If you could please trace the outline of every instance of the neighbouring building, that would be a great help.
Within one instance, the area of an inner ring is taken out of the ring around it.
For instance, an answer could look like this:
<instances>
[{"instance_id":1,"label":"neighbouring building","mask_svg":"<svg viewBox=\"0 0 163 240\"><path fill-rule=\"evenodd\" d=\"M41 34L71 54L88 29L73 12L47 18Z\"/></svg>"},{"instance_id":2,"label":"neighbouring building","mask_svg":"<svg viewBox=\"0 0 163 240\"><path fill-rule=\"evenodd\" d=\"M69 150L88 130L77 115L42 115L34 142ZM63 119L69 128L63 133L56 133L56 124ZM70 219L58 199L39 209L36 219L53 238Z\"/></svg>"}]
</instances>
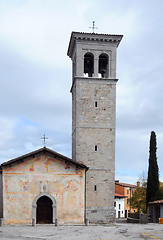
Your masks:
<instances>
[{"instance_id":1,"label":"neighbouring building","mask_svg":"<svg viewBox=\"0 0 163 240\"><path fill-rule=\"evenodd\" d=\"M125 214L125 195L123 195L119 193L116 193L115 191L115 196L114 205L116 212L116 218L124 218Z\"/></svg>"},{"instance_id":2,"label":"neighbouring building","mask_svg":"<svg viewBox=\"0 0 163 240\"><path fill-rule=\"evenodd\" d=\"M115 133L116 111L116 84L118 80L116 77L116 56L117 48L120 43L123 36L119 35L87 33L72 32L67 54L72 59L72 85L71 89L72 97L72 160L47 148L42 148L25 155L1 164L1 174L0 182L1 186L0 199L0 216L3 220L5 224L20 223L25 224L34 222L39 223L54 223L57 219L60 224L83 224L88 220L92 223L111 223L115 221L114 195L115 191Z\"/></svg>"},{"instance_id":3,"label":"neighbouring building","mask_svg":"<svg viewBox=\"0 0 163 240\"><path fill-rule=\"evenodd\" d=\"M163 200L156 200L158 201L149 202L149 210L151 222L155 223L159 223L159 218L163 218Z\"/></svg>"},{"instance_id":4,"label":"neighbouring building","mask_svg":"<svg viewBox=\"0 0 163 240\"><path fill-rule=\"evenodd\" d=\"M137 209L133 209L130 204L129 200L133 195L134 191L138 188L136 187L140 187L140 183L138 182L137 181L137 185L128 184L126 183L122 183L117 180L116 182L115 180L115 193L117 193L121 194L125 196L124 201L124 217L127 218L129 213L133 213L137 212Z\"/></svg>"}]
</instances>

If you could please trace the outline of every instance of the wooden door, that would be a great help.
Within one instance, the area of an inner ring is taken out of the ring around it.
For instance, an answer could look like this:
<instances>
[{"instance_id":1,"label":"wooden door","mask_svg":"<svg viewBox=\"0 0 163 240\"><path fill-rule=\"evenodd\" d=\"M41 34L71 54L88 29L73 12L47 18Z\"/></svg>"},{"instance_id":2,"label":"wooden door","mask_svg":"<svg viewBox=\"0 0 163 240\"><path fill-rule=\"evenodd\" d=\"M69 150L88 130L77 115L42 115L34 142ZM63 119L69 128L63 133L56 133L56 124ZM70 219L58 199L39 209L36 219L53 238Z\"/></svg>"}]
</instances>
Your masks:
<instances>
[{"instance_id":1,"label":"wooden door","mask_svg":"<svg viewBox=\"0 0 163 240\"><path fill-rule=\"evenodd\" d=\"M37 218L36 222L39 223L52 223L52 203L51 199L46 196L42 196L44 197L40 197L37 202Z\"/></svg>"},{"instance_id":2,"label":"wooden door","mask_svg":"<svg viewBox=\"0 0 163 240\"><path fill-rule=\"evenodd\" d=\"M125 210L125 218L129 217L127 215L127 210Z\"/></svg>"}]
</instances>

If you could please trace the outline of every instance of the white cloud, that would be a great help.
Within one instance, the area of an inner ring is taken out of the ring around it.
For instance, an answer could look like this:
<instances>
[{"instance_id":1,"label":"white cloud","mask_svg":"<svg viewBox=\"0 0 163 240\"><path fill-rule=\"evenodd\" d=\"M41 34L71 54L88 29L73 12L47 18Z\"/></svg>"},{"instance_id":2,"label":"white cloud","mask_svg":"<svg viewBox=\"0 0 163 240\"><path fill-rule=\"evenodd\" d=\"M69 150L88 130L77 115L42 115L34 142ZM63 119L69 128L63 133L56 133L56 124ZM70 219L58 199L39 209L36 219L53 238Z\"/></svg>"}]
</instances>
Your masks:
<instances>
[{"instance_id":1,"label":"white cloud","mask_svg":"<svg viewBox=\"0 0 163 240\"><path fill-rule=\"evenodd\" d=\"M18 121L18 119L12 118L10 118L10 119L4 116L1 116L0 121L0 131L1 135L0 142L0 147L3 151L4 148L6 152L8 145L8 143L13 141L14 139L14 130Z\"/></svg>"},{"instance_id":2,"label":"white cloud","mask_svg":"<svg viewBox=\"0 0 163 240\"><path fill-rule=\"evenodd\" d=\"M119 80L117 87L117 126L116 167L118 176L126 174L129 181L135 180L142 171L146 171L148 162L148 148L150 132L155 130L158 138L158 161L160 169L160 177L163 177L163 166L161 161L163 154L162 148L163 140L162 134L163 130L162 124L163 120L162 106L163 98L162 94L163 90L162 78L163 72L163 63L162 54L163 50L162 41L163 34L162 25L162 1L140 1L118 0L114 1L108 0L82 0L59 1L53 0L30 0L26 1L12 0L0 1L0 94L1 98L0 105L1 112L0 121L0 129L3 140L0 140L0 161L17 156L42 146L41 137L45 133L48 137L47 146L66 155L71 155L71 96L69 92L71 84L71 60L66 56L71 31L91 31L89 28L95 19L98 32L121 34L125 35L118 49L117 68L117 76Z\"/></svg>"},{"instance_id":3,"label":"white cloud","mask_svg":"<svg viewBox=\"0 0 163 240\"><path fill-rule=\"evenodd\" d=\"M76 25L74 21L75 17L78 21L78 28L84 24L83 14L89 9L89 4L83 1L82 3L74 1L69 2L65 1L59 3L58 5L57 1L46 1L46 5L44 1L29 1L21 5L17 6L17 4L8 9L8 4L3 10L2 16L0 20L0 35L1 39L10 45L24 56L32 61L45 65L50 66L61 66L66 65L69 60L66 55L68 44L68 39L73 28Z\"/></svg>"}]
</instances>

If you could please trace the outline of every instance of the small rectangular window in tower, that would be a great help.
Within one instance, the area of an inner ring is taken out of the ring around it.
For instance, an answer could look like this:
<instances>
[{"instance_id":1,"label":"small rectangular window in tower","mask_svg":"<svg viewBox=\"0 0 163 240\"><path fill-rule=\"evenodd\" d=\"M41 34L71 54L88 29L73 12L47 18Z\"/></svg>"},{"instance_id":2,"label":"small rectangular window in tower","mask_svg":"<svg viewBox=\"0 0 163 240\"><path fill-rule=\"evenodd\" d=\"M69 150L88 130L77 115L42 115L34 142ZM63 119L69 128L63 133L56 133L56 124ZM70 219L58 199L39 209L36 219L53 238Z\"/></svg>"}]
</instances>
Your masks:
<instances>
[{"instance_id":1,"label":"small rectangular window in tower","mask_svg":"<svg viewBox=\"0 0 163 240\"><path fill-rule=\"evenodd\" d=\"M94 190L96 193L97 189L97 185L94 185Z\"/></svg>"},{"instance_id":2,"label":"small rectangular window in tower","mask_svg":"<svg viewBox=\"0 0 163 240\"><path fill-rule=\"evenodd\" d=\"M98 148L96 144L94 147L94 151L97 152L98 150Z\"/></svg>"},{"instance_id":3,"label":"small rectangular window in tower","mask_svg":"<svg viewBox=\"0 0 163 240\"><path fill-rule=\"evenodd\" d=\"M95 108L97 108L98 104L96 100L95 103Z\"/></svg>"}]
</instances>

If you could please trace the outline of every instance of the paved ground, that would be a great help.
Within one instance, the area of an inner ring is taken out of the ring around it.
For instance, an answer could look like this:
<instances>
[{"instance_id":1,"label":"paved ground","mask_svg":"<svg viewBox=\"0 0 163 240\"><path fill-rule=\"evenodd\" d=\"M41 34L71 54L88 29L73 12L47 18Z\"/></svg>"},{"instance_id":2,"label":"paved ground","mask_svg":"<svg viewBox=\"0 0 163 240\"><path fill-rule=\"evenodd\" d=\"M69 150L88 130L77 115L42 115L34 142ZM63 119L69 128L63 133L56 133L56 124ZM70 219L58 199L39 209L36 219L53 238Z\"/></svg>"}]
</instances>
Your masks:
<instances>
[{"instance_id":1,"label":"paved ground","mask_svg":"<svg viewBox=\"0 0 163 240\"><path fill-rule=\"evenodd\" d=\"M147 239L145 240L152 239L163 239L163 225L155 224L145 224L147 225L139 224L130 224L124 223L118 224L111 226L112 225L106 226L60 226L56 227L52 225L37 225L36 227L28 226L6 226L0 227L0 240L7 240L11 239L22 240L117 240L130 239L128 240L135 239Z\"/></svg>"}]
</instances>

